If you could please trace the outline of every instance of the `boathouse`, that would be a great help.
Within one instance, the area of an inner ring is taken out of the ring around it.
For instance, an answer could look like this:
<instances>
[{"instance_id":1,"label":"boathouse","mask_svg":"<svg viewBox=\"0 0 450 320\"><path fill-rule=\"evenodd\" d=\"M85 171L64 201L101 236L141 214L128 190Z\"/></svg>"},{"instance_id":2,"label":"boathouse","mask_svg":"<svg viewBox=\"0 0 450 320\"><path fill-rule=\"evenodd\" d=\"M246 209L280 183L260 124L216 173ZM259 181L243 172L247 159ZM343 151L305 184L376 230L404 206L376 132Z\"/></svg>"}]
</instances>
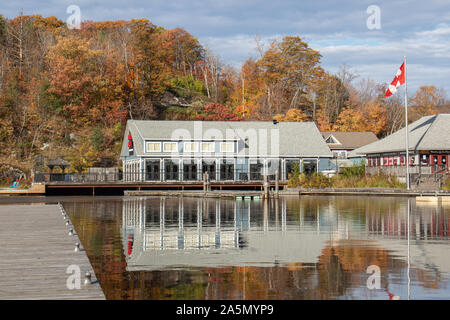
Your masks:
<instances>
[{"instance_id":1,"label":"boathouse","mask_svg":"<svg viewBox=\"0 0 450 320\"><path fill-rule=\"evenodd\" d=\"M301 172L308 173L332 171L334 167L330 160L332 154L315 124L311 122L284 122L242 121L166 121L128 120L121 152L123 164L124 181L203 181L203 174L208 173L210 181L260 181L267 174L272 181L277 173L281 181L286 180L297 165Z\"/></svg>"},{"instance_id":2,"label":"boathouse","mask_svg":"<svg viewBox=\"0 0 450 320\"><path fill-rule=\"evenodd\" d=\"M410 174L417 174L449 173L450 147L450 114L438 114L424 117L408 125L409 137L409 154ZM398 131L380 140L367 145L350 152L349 157L357 157L364 156L367 160L367 165L366 172L373 173L381 172L402 177L406 177L406 166L405 127Z\"/></svg>"}]
</instances>

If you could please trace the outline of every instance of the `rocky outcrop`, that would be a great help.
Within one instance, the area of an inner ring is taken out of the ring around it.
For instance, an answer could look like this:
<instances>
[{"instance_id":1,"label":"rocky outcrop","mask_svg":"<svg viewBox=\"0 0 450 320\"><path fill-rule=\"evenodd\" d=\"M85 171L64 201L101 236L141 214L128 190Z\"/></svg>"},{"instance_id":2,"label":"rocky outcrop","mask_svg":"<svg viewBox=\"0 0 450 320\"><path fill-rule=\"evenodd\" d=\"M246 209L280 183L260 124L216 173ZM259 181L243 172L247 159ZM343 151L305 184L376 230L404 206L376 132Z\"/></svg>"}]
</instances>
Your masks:
<instances>
[{"instance_id":1,"label":"rocky outcrop","mask_svg":"<svg viewBox=\"0 0 450 320\"><path fill-rule=\"evenodd\" d=\"M22 177L26 179L27 177L28 179L28 174L20 168L14 167L8 164L0 164L0 180L4 180L9 179L13 180L18 179Z\"/></svg>"}]
</instances>

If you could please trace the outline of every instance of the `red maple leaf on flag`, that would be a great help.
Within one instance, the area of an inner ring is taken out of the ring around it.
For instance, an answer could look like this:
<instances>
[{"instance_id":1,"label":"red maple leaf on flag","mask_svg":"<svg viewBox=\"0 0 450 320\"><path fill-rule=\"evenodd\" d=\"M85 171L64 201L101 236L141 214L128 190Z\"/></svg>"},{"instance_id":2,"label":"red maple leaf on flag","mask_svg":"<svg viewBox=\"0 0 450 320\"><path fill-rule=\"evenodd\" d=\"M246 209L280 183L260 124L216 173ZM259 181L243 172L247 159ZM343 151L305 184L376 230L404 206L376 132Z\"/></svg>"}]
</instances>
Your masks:
<instances>
[{"instance_id":1,"label":"red maple leaf on flag","mask_svg":"<svg viewBox=\"0 0 450 320\"><path fill-rule=\"evenodd\" d=\"M405 82L405 62L403 62L403 63L397 72L395 77L394 78L394 79L389 86L385 94L385 98L389 97L390 96L396 92L399 86L404 84Z\"/></svg>"}]
</instances>

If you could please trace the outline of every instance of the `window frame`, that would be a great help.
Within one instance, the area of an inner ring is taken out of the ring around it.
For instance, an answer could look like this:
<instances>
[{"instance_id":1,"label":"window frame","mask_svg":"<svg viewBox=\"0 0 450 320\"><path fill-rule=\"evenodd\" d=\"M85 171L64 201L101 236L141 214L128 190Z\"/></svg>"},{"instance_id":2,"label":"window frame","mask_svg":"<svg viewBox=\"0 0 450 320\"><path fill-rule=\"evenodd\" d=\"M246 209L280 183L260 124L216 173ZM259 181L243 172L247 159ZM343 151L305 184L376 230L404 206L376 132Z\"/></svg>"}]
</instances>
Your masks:
<instances>
[{"instance_id":1,"label":"window frame","mask_svg":"<svg viewBox=\"0 0 450 320\"><path fill-rule=\"evenodd\" d=\"M201 142L201 152L204 153L211 153L215 152L215 143L213 142ZM212 147L212 151L208 150L203 150L203 146L206 145L211 145Z\"/></svg>"},{"instance_id":2,"label":"window frame","mask_svg":"<svg viewBox=\"0 0 450 320\"><path fill-rule=\"evenodd\" d=\"M161 142L150 141L146 141L146 146L145 144L146 150L147 153L161 152ZM148 145L150 144L155 144L159 145L159 150L149 150Z\"/></svg>"},{"instance_id":3,"label":"window frame","mask_svg":"<svg viewBox=\"0 0 450 320\"><path fill-rule=\"evenodd\" d=\"M226 141L225 142L221 142L220 145L220 152L223 153L234 153L235 151L234 142ZM227 150L224 151L223 148L224 146L228 146L231 145L232 149L231 151Z\"/></svg>"},{"instance_id":4,"label":"window frame","mask_svg":"<svg viewBox=\"0 0 450 320\"><path fill-rule=\"evenodd\" d=\"M198 152L199 150L199 146L198 142L184 142L183 145L183 152L190 152L188 153ZM186 150L186 145L191 145L195 146L194 150Z\"/></svg>"},{"instance_id":5,"label":"window frame","mask_svg":"<svg viewBox=\"0 0 450 320\"><path fill-rule=\"evenodd\" d=\"M163 152L171 153L176 152L178 152L178 143L176 142L163 142ZM166 145L169 145L170 143L170 145L175 144L175 150L169 150L171 151L166 150Z\"/></svg>"}]
</instances>

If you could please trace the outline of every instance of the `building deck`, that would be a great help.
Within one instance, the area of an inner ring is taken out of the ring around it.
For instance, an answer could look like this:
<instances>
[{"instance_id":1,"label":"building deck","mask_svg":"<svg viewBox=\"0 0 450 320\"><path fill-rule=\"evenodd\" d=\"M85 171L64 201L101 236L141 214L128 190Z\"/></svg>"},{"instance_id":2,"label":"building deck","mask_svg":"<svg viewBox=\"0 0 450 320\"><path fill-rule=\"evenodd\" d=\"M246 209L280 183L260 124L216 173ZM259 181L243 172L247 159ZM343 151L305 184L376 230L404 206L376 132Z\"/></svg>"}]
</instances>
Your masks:
<instances>
[{"instance_id":1,"label":"building deck","mask_svg":"<svg viewBox=\"0 0 450 320\"><path fill-rule=\"evenodd\" d=\"M73 225L67 227L58 205L33 205L0 205L0 242L2 246L0 253L0 299L14 300L19 299L76 299L105 299L104 295L84 249L75 253L75 243L81 243L78 236L69 235L69 230ZM80 266L81 284L80 289L68 289L66 282L73 273L65 273L70 265ZM85 272L91 272L93 283L84 285Z\"/></svg>"}]
</instances>

